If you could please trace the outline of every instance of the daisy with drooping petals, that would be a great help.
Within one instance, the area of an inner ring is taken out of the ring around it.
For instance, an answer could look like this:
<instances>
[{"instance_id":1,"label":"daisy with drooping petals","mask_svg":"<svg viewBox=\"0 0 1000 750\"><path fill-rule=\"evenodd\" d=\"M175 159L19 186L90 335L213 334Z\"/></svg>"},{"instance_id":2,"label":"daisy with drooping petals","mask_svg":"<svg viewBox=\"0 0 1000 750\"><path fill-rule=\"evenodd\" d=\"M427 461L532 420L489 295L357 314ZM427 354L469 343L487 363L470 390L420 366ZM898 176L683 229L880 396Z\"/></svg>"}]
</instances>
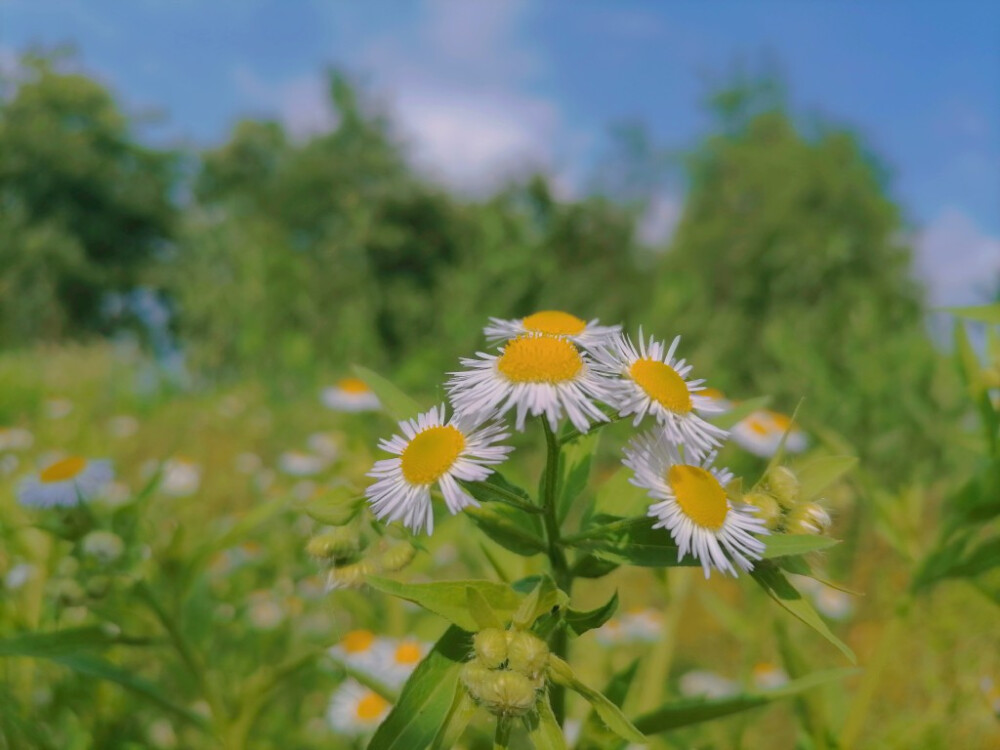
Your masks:
<instances>
[{"instance_id":1,"label":"daisy with drooping petals","mask_svg":"<svg viewBox=\"0 0 1000 750\"><path fill-rule=\"evenodd\" d=\"M332 729L339 733L352 736L360 736L373 732L387 715L391 706L385 698L353 679L348 679L343 682L331 699L327 712L327 720Z\"/></svg>"},{"instance_id":2,"label":"daisy with drooping petals","mask_svg":"<svg viewBox=\"0 0 1000 750\"><path fill-rule=\"evenodd\" d=\"M494 414L501 416L512 409L516 409L516 428L523 431L526 415L544 416L554 432L564 411L579 432L586 432L592 423L609 420L594 401L607 401L611 395L610 387L605 378L595 370L589 355L566 338L532 333L509 340L495 355L479 352L476 359L464 358L460 362L468 369L453 373L447 387L456 412L481 420Z\"/></svg>"},{"instance_id":3,"label":"daisy with drooping petals","mask_svg":"<svg viewBox=\"0 0 1000 750\"><path fill-rule=\"evenodd\" d=\"M479 505L459 484L457 480L482 481L493 472L488 466L502 463L513 448L494 444L508 437L502 425L496 423L474 428L471 420L458 414L445 421L445 408L443 404L416 417L399 423L404 436L394 435L391 439L380 441L380 448L399 457L377 461L368 476L377 480L365 490L374 515L385 522L400 521L417 534L426 528L428 535L433 531L432 485L438 484L450 513L456 514L466 507Z\"/></svg>"},{"instance_id":4,"label":"daisy with drooping petals","mask_svg":"<svg viewBox=\"0 0 1000 750\"><path fill-rule=\"evenodd\" d=\"M484 328L484 335L490 343L512 339L527 334L542 334L566 337L581 346L589 348L606 343L621 330L621 325L601 326L596 318L588 322L569 313L553 310L544 310L520 319L508 320L491 317L489 325Z\"/></svg>"},{"instance_id":5,"label":"daisy with drooping petals","mask_svg":"<svg viewBox=\"0 0 1000 750\"><path fill-rule=\"evenodd\" d=\"M707 578L712 568L738 575L733 563L746 571L753 569L753 559L760 559L765 547L764 543L754 535L767 534L764 522L755 516L755 509L751 506L730 502L725 489L734 477L728 470L711 467L715 454L692 461L682 458L677 448L660 431L653 431L633 439L626 448L624 464L633 470L632 484L647 489L649 495L658 501L649 506L648 515L656 519L653 528L666 528L678 546L678 562L689 553L700 562Z\"/></svg>"},{"instance_id":6,"label":"daisy with drooping petals","mask_svg":"<svg viewBox=\"0 0 1000 750\"><path fill-rule=\"evenodd\" d=\"M378 411L381 407L381 403L376 395L362 379L354 377L340 379L334 386L323 389L321 396L322 400L327 407L336 411L351 412Z\"/></svg>"},{"instance_id":7,"label":"daisy with drooping petals","mask_svg":"<svg viewBox=\"0 0 1000 750\"><path fill-rule=\"evenodd\" d=\"M597 352L596 356L601 367L614 377L615 401L621 416L634 415L633 423L637 426L646 414L654 415L672 444L685 446L703 454L718 446L727 435L726 431L702 419L696 412L717 413L721 410L712 398L701 395L703 380L687 380L692 367L682 359L673 358L681 337L676 337L668 348L651 336L647 343L640 330L638 350L627 335L620 335L610 347Z\"/></svg>"},{"instance_id":8,"label":"daisy with drooping petals","mask_svg":"<svg viewBox=\"0 0 1000 750\"><path fill-rule=\"evenodd\" d=\"M72 507L91 500L113 479L114 474L110 460L89 460L79 456L69 456L51 463L36 475L27 478L21 481L17 492L19 501L26 506L39 508L58 507Z\"/></svg>"},{"instance_id":9,"label":"daisy with drooping petals","mask_svg":"<svg viewBox=\"0 0 1000 750\"><path fill-rule=\"evenodd\" d=\"M804 432L787 415L763 409L755 411L733 426L731 434L733 441L749 452L760 457L769 458L776 453L784 435L788 432L785 444L785 450L792 453L802 452L807 446L808 441Z\"/></svg>"}]
</instances>

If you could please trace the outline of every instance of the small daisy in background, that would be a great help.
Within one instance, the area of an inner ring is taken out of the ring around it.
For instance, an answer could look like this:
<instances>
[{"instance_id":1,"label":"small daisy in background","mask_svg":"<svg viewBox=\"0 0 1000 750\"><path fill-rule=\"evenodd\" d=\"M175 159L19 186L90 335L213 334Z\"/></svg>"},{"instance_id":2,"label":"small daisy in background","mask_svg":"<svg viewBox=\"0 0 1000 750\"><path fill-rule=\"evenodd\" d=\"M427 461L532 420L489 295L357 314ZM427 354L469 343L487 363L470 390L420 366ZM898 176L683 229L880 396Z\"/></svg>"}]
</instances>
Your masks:
<instances>
[{"instance_id":1,"label":"small daisy in background","mask_svg":"<svg viewBox=\"0 0 1000 750\"><path fill-rule=\"evenodd\" d=\"M554 310L538 311L521 319L508 320L490 317L490 323L484 329L484 334L488 342L492 343L509 340L527 334L542 334L565 337L577 344L586 348L604 345L614 336L622 330L620 325L602 326L596 318L588 322L569 313Z\"/></svg>"},{"instance_id":2,"label":"small daisy in background","mask_svg":"<svg viewBox=\"0 0 1000 750\"><path fill-rule=\"evenodd\" d=\"M103 530L95 530L88 533L82 540L81 547L84 555L103 565L108 565L118 560L125 552L125 545L121 537L111 531Z\"/></svg>"},{"instance_id":3,"label":"small daisy in background","mask_svg":"<svg viewBox=\"0 0 1000 750\"><path fill-rule=\"evenodd\" d=\"M381 658L382 664L374 676L390 688L398 689L403 685L423 658L429 652L431 645L414 639L385 639L378 647L382 654Z\"/></svg>"},{"instance_id":4,"label":"small daisy in background","mask_svg":"<svg viewBox=\"0 0 1000 750\"><path fill-rule=\"evenodd\" d=\"M621 619L615 618L609 620L594 631L595 636L598 642L605 646L614 646L623 643L627 640L627 633L625 628Z\"/></svg>"},{"instance_id":5,"label":"small daisy in background","mask_svg":"<svg viewBox=\"0 0 1000 750\"><path fill-rule=\"evenodd\" d=\"M33 434L28 429L13 427L0 427L0 453L10 451L21 451L30 448L34 442Z\"/></svg>"},{"instance_id":6,"label":"small daisy in background","mask_svg":"<svg viewBox=\"0 0 1000 750\"><path fill-rule=\"evenodd\" d=\"M354 377L340 379L334 386L323 389L321 396L322 401L330 409L343 412L357 412L376 411L381 408L381 403L376 395L362 379Z\"/></svg>"},{"instance_id":7,"label":"small daisy in background","mask_svg":"<svg viewBox=\"0 0 1000 750\"><path fill-rule=\"evenodd\" d=\"M140 425L138 420L134 417L130 415L116 415L108 420L107 427L109 434L116 439L123 439L133 436L138 430Z\"/></svg>"},{"instance_id":8,"label":"small daisy in background","mask_svg":"<svg viewBox=\"0 0 1000 750\"><path fill-rule=\"evenodd\" d=\"M775 454L786 431L788 435L785 445L785 450L790 453L801 453L808 445L806 434L787 415L768 410L756 410L732 427L731 436L734 442L749 452L763 458L770 458Z\"/></svg>"},{"instance_id":9,"label":"small daisy in background","mask_svg":"<svg viewBox=\"0 0 1000 750\"><path fill-rule=\"evenodd\" d=\"M50 419L56 420L65 418L71 414L74 408L73 402L68 399L60 397L45 400L44 407L46 416Z\"/></svg>"},{"instance_id":10,"label":"small daisy in background","mask_svg":"<svg viewBox=\"0 0 1000 750\"><path fill-rule=\"evenodd\" d=\"M89 501L96 497L114 477L111 461L87 459L79 456L69 456L47 464L38 474L27 477L19 484L17 492L19 502L25 506L39 508L62 507L72 507Z\"/></svg>"},{"instance_id":11,"label":"small daisy in background","mask_svg":"<svg viewBox=\"0 0 1000 750\"><path fill-rule=\"evenodd\" d=\"M679 684L680 694L689 697L722 698L739 693L739 686L733 681L707 670L696 670L685 673L680 679Z\"/></svg>"},{"instance_id":12,"label":"small daisy in background","mask_svg":"<svg viewBox=\"0 0 1000 750\"><path fill-rule=\"evenodd\" d=\"M328 649L328 653L334 660L354 669L369 675L376 675L384 662L385 648L385 640L376 636L374 632L366 629L356 629L346 633L337 644Z\"/></svg>"},{"instance_id":13,"label":"small daisy in background","mask_svg":"<svg viewBox=\"0 0 1000 750\"><path fill-rule=\"evenodd\" d=\"M662 635L664 622L662 613L658 610L649 608L631 610L621 619L627 638L632 641L646 643L653 643L658 641Z\"/></svg>"},{"instance_id":14,"label":"small daisy in background","mask_svg":"<svg viewBox=\"0 0 1000 750\"><path fill-rule=\"evenodd\" d=\"M445 405L439 405L416 417L399 423L402 434L379 442L380 448L398 457L377 461L368 476L377 480L366 489L366 494L375 517L386 522L399 521L416 533L426 530L429 535L433 530L433 509L431 501L431 487L439 486L448 510L454 515L466 507L479 505L459 484L459 480L482 481L492 473L490 466L502 463L513 448L495 444L508 437L502 425L493 423L473 429L469 420L457 415L445 421Z\"/></svg>"},{"instance_id":15,"label":"small daisy in background","mask_svg":"<svg viewBox=\"0 0 1000 750\"><path fill-rule=\"evenodd\" d=\"M710 387L704 387L697 393L701 398L710 400L712 408L708 412L719 414L726 413L732 410L735 405L734 401L726 396L724 392L716 388Z\"/></svg>"},{"instance_id":16,"label":"small daisy in background","mask_svg":"<svg viewBox=\"0 0 1000 750\"><path fill-rule=\"evenodd\" d=\"M295 450L282 453L278 462L280 470L287 475L295 477L308 477L317 475L324 471L328 464L327 460L319 456Z\"/></svg>"},{"instance_id":17,"label":"small daisy in background","mask_svg":"<svg viewBox=\"0 0 1000 750\"><path fill-rule=\"evenodd\" d=\"M623 417L634 415L633 424L638 425L647 414L653 416L673 444L682 445L703 454L720 445L727 435L726 431L702 419L696 412L717 413L722 410L713 399L701 395L703 380L688 380L692 367L684 360L673 357L681 338L676 336L669 347L652 337L646 340L640 331L638 349L628 336L620 334L611 346L595 354L600 366L613 379L614 403Z\"/></svg>"},{"instance_id":18,"label":"small daisy in background","mask_svg":"<svg viewBox=\"0 0 1000 750\"><path fill-rule=\"evenodd\" d=\"M778 666L770 662L764 662L754 663L751 672L751 682L754 688L761 690L773 690L781 687L788 683L789 678L786 672Z\"/></svg>"},{"instance_id":19,"label":"small daisy in background","mask_svg":"<svg viewBox=\"0 0 1000 750\"><path fill-rule=\"evenodd\" d=\"M527 415L536 416L544 415L554 432L564 412L579 432L586 432L592 423L609 421L596 402L608 402L611 392L607 379L595 370L589 355L566 338L539 334L525 334L509 341L495 354L479 352L476 358L463 358L460 363L468 369L453 373L446 387L457 412L481 420L494 415L501 416L513 409L516 415L515 422L517 430L523 430Z\"/></svg>"},{"instance_id":20,"label":"small daisy in background","mask_svg":"<svg viewBox=\"0 0 1000 750\"><path fill-rule=\"evenodd\" d=\"M197 492L201 484L202 472L201 466L192 460L182 456L178 456L169 459L162 464L159 490L170 497L182 497L189 496Z\"/></svg>"},{"instance_id":21,"label":"small daisy in background","mask_svg":"<svg viewBox=\"0 0 1000 750\"><path fill-rule=\"evenodd\" d=\"M337 433L325 432L317 432L310 435L307 440L307 447L315 454L331 462L338 457L340 453L341 436Z\"/></svg>"},{"instance_id":22,"label":"small daisy in background","mask_svg":"<svg viewBox=\"0 0 1000 750\"><path fill-rule=\"evenodd\" d=\"M362 736L373 732L387 715L391 706L385 698L353 679L347 679L340 686L331 699L327 712L327 719L330 726L335 732L350 736Z\"/></svg>"},{"instance_id":23,"label":"small daisy in background","mask_svg":"<svg viewBox=\"0 0 1000 750\"><path fill-rule=\"evenodd\" d=\"M724 573L738 574L732 563L746 571L753 570L753 560L760 559L766 545L755 535L768 534L763 521L756 517L755 507L730 502L725 489L734 477L728 470L713 467L714 453L693 463L683 459L677 448L661 433L654 431L636 437L626 446L624 464L635 472L631 483L647 490L654 501L647 514L655 519L653 527L667 529L678 546L678 561L689 553L700 562L707 578L712 567Z\"/></svg>"}]
</instances>

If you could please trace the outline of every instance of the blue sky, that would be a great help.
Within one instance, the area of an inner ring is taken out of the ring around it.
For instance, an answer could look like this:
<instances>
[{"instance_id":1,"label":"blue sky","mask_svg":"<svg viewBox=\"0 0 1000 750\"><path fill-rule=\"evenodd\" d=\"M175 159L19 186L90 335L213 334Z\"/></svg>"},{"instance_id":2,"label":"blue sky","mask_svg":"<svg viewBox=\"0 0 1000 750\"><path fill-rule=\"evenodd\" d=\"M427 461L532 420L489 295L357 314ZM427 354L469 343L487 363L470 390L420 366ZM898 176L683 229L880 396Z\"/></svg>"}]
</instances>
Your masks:
<instances>
[{"instance_id":1,"label":"blue sky","mask_svg":"<svg viewBox=\"0 0 1000 750\"><path fill-rule=\"evenodd\" d=\"M333 63L360 75L393 112L417 167L454 187L474 192L534 164L548 167L568 194L578 187L603 142L609 123L641 120L665 148L690 147L708 126L699 104L707 82L741 58L755 60L767 53L781 64L798 113L819 113L853 126L891 169L894 193L914 228L919 268L940 303L974 302L987 280L1000 272L1000 3L887 0L866 4L815 0L736 2L449 0L341 2L297 0L0 0L0 60L8 60L28 43L76 42L85 67L115 87L133 112L161 111L167 119L149 130L151 138L206 144L220 141L240 115L277 115L300 134L330 126L333 120L324 98L321 69ZM666 232L676 217L681 196L664 193L647 225L651 234Z\"/></svg>"}]
</instances>

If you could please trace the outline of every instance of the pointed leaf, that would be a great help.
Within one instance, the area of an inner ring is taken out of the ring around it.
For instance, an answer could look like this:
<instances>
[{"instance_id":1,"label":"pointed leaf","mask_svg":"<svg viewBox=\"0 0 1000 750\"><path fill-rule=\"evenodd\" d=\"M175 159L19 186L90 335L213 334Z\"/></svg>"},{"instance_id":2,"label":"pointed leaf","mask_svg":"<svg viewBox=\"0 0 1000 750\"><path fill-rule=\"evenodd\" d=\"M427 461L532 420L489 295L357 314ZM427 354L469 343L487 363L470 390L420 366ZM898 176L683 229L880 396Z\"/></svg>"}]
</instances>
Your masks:
<instances>
[{"instance_id":1,"label":"pointed leaf","mask_svg":"<svg viewBox=\"0 0 1000 750\"><path fill-rule=\"evenodd\" d=\"M855 456L825 456L810 460L796 470L800 483L801 496L803 500L812 500L816 498L825 490L857 466L858 460Z\"/></svg>"},{"instance_id":2,"label":"pointed leaf","mask_svg":"<svg viewBox=\"0 0 1000 750\"><path fill-rule=\"evenodd\" d=\"M833 633L807 600L796 590L780 570L771 563L761 562L754 569L750 575L778 605L812 628L840 650L852 663L856 663L856 658L852 650Z\"/></svg>"},{"instance_id":3,"label":"pointed leaf","mask_svg":"<svg viewBox=\"0 0 1000 750\"><path fill-rule=\"evenodd\" d=\"M621 744L618 737L608 729L593 708L585 719L575 750L605 750L616 747ZM615 705L621 708L624 703L639 667L640 659L635 659L626 668L612 676L604 691L605 696Z\"/></svg>"},{"instance_id":4,"label":"pointed leaf","mask_svg":"<svg viewBox=\"0 0 1000 750\"><path fill-rule=\"evenodd\" d=\"M475 714L478 708L475 702L459 679L455 685L455 694L452 705L444 721L431 746L431 750L449 750L456 746L463 733Z\"/></svg>"},{"instance_id":5,"label":"pointed leaf","mask_svg":"<svg viewBox=\"0 0 1000 750\"><path fill-rule=\"evenodd\" d=\"M470 614L479 627L476 629L484 629L491 628L504 629L504 624L496 614L489 603L478 589L470 587L466 587L467 601L467 606Z\"/></svg>"},{"instance_id":6,"label":"pointed leaf","mask_svg":"<svg viewBox=\"0 0 1000 750\"><path fill-rule=\"evenodd\" d=\"M559 491L557 501L558 518L560 522L564 521L573 507L588 486L593 458L601 432L594 431L564 447L560 454L560 467Z\"/></svg>"},{"instance_id":7,"label":"pointed leaf","mask_svg":"<svg viewBox=\"0 0 1000 750\"><path fill-rule=\"evenodd\" d=\"M632 476L631 470L626 467L622 466L598 488L593 513L598 514L603 514L621 517L641 516L645 514L650 503L645 490L632 484L630 480Z\"/></svg>"},{"instance_id":8,"label":"pointed leaf","mask_svg":"<svg viewBox=\"0 0 1000 750\"><path fill-rule=\"evenodd\" d=\"M487 478L481 481L465 481L461 482L464 489L477 500L484 503L504 503L529 513L542 514L542 508L535 504L528 493L522 488L510 482L500 473L494 470Z\"/></svg>"},{"instance_id":9,"label":"pointed leaf","mask_svg":"<svg viewBox=\"0 0 1000 750\"><path fill-rule=\"evenodd\" d=\"M433 744L455 708L455 692L462 665L473 647L470 636L453 625L443 635L406 682L399 698L368 744L369 750L410 750L429 747Z\"/></svg>"},{"instance_id":10,"label":"pointed leaf","mask_svg":"<svg viewBox=\"0 0 1000 750\"><path fill-rule=\"evenodd\" d=\"M565 618L568 625L578 636L586 632L600 627L608 621L618 609L619 599L617 589L607 603L595 609L587 611L581 611L570 608L567 612Z\"/></svg>"},{"instance_id":11,"label":"pointed leaf","mask_svg":"<svg viewBox=\"0 0 1000 750\"><path fill-rule=\"evenodd\" d=\"M507 506L493 504L479 507L467 507L463 513L487 536L502 547L523 556L530 556L547 551L547 543L533 529L533 517Z\"/></svg>"},{"instance_id":12,"label":"pointed leaf","mask_svg":"<svg viewBox=\"0 0 1000 750\"><path fill-rule=\"evenodd\" d=\"M607 697L580 681L571 668L565 661L554 655L550 655L550 676L553 681L573 690L587 700L607 726L611 730L621 738L631 742L645 742L646 738L625 716L619 707L610 701Z\"/></svg>"},{"instance_id":13,"label":"pointed leaf","mask_svg":"<svg viewBox=\"0 0 1000 750\"><path fill-rule=\"evenodd\" d=\"M801 534L771 534L764 538L766 546L763 556L764 560L789 556L795 556L829 548L840 543L839 540L819 535Z\"/></svg>"},{"instance_id":14,"label":"pointed leaf","mask_svg":"<svg viewBox=\"0 0 1000 750\"><path fill-rule=\"evenodd\" d=\"M548 575L543 575L536 586L522 602L512 619L513 626L522 629L528 629L540 616L551 612L553 608L563 606L567 601L567 596L558 590L553 580Z\"/></svg>"},{"instance_id":15,"label":"pointed leaf","mask_svg":"<svg viewBox=\"0 0 1000 750\"><path fill-rule=\"evenodd\" d=\"M469 612L467 588L475 589L489 604L500 619L508 619L520 604L520 598L512 588L504 584L486 581L457 581L415 584L407 584L370 575L367 579L369 585L380 591L414 603L445 618L463 630L475 632L480 628L476 620Z\"/></svg>"},{"instance_id":16,"label":"pointed leaf","mask_svg":"<svg viewBox=\"0 0 1000 750\"><path fill-rule=\"evenodd\" d=\"M525 717L525 722L531 742L536 750L567 750L567 745L564 733L554 715L546 695L537 704L536 712Z\"/></svg>"}]
</instances>

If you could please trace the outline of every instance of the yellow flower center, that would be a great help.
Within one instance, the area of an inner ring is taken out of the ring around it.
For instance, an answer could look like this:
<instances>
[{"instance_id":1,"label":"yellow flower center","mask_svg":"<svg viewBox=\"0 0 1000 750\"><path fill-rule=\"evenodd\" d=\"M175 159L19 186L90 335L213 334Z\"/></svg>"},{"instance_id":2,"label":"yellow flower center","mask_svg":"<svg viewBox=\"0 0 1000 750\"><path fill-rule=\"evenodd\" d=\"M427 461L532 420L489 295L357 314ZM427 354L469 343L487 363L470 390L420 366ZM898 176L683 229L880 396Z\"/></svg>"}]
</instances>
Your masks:
<instances>
[{"instance_id":1,"label":"yellow flower center","mask_svg":"<svg viewBox=\"0 0 1000 750\"><path fill-rule=\"evenodd\" d=\"M465 436L456 428L449 425L428 428L414 437L401 455L403 477L411 484L429 484L437 480L451 468L465 447Z\"/></svg>"},{"instance_id":2,"label":"yellow flower center","mask_svg":"<svg viewBox=\"0 0 1000 750\"><path fill-rule=\"evenodd\" d=\"M86 466L86 459L76 456L71 456L60 460L52 464L40 472L40 480L46 483L59 482L69 480L80 474Z\"/></svg>"},{"instance_id":3,"label":"yellow flower center","mask_svg":"<svg viewBox=\"0 0 1000 750\"><path fill-rule=\"evenodd\" d=\"M629 373L632 378L645 392L649 397L670 411L686 414L692 410L692 400L686 384L682 377L670 366L659 361L646 358L636 360L629 369Z\"/></svg>"},{"instance_id":4,"label":"yellow flower center","mask_svg":"<svg viewBox=\"0 0 1000 750\"><path fill-rule=\"evenodd\" d=\"M388 702L376 693L369 691L358 701L356 708L356 714L358 719L369 721L373 720L379 717L388 706Z\"/></svg>"},{"instance_id":5,"label":"yellow flower center","mask_svg":"<svg viewBox=\"0 0 1000 750\"><path fill-rule=\"evenodd\" d=\"M749 428L755 433L762 436L770 435L771 429L767 424L756 418L750 417L747 421Z\"/></svg>"},{"instance_id":6,"label":"yellow flower center","mask_svg":"<svg viewBox=\"0 0 1000 750\"><path fill-rule=\"evenodd\" d=\"M404 642L399 645L395 652L395 661L400 664L404 664L408 665L418 663L422 657L421 650L418 644L410 642Z\"/></svg>"},{"instance_id":7,"label":"yellow flower center","mask_svg":"<svg viewBox=\"0 0 1000 750\"><path fill-rule=\"evenodd\" d=\"M768 415L778 429L783 433L791 427L792 423L792 419L786 415L776 412L770 411Z\"/></svg>"},{"instance_id":8,"label":"yellow flower center","mask_svg":"<svg viewBox=\"0 0 1000 750\"><path fill-rule=\"evenodd\" d=\"M576 335L582 333L587 325L585 321L570 314L560 311L549 310L535 313L524 318L522 322L525 328L529 331L553 335Z\"/></svg>"},{"instance_id":9,"label":"yellow flower center","mask_svg":"<svg viewBox=\"0 0 1000 750\"><path fill-rule=\"evenodd\" d=\"M372 646L375 637L373 632L366 630L355 630L346 634L340 644L346 653L358 653L366 651Z\"/></svg>"},{"instance_id":10,"label":"yellow flower center","mask_svg":"<svg viewBox=\"0 0 1000 750\"><path fill-rule=\"evenodd\" d=\"M368 393L370 390L366 383L359 378L350 377L339 380L336 386L341 390L350 394L361 394Z\"/></svg>"},{"instance_id":11,"label":"yellow flower center","mask_svg":"<svg viewBox=\"0 0 1000 750\"><path fill-rule=\"evenodd\" d=\"M725 398L724 394L721 390L714 388L708 387L702 389L699 393L699 395L716 400L721 400Z\"/></svg>"},{"instance_id":12,"label":"yellow flower center","mask_svg":"<svg viewBox=\"0 0 1000 750\"><path fill-rule=\"evenodd\" d=\"M711 473L699 467L688 465L673 465L668 472L668 481L682 510L688 518L700 527L715 531L722 528L728 512L728 504L724 488Z\"/></svg>"},{"instance_id":13,"label":"yellow flower center","mask_svg":"<svg viewBox=\"0 0 1000 750\"><path fill-rule=\"evenodd\" d=\"M566 339L544 335L538 336L527 335L516 338L507 344L497 363L498 370L509 380L518 383L545 383L556 384L573 380L583 367L583 360L577 348Z\"/></svg>"}]
</instances>

